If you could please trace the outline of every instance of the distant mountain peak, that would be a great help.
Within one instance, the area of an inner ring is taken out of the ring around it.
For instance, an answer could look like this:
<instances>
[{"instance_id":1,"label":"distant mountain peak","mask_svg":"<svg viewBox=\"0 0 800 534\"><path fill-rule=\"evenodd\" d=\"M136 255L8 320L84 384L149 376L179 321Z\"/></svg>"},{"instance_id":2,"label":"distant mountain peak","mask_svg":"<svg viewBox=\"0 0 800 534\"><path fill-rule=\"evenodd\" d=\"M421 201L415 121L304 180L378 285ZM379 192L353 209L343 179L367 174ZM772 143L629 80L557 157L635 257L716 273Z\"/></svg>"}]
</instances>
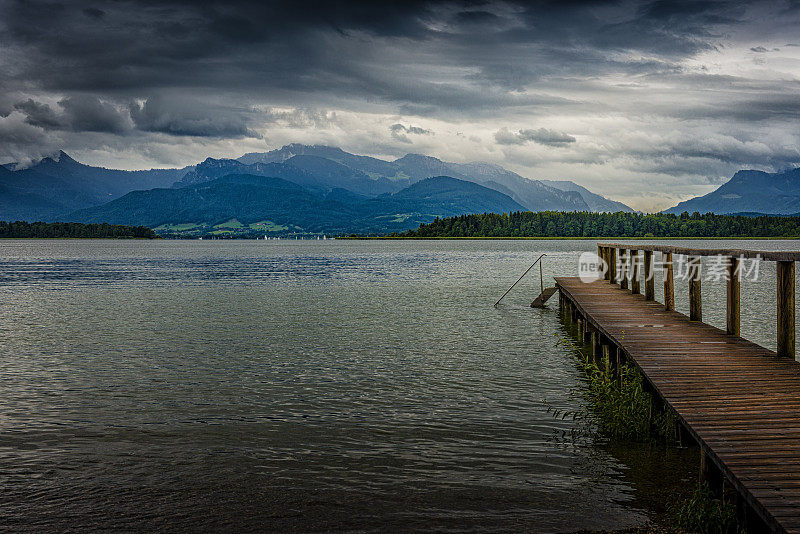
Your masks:
<instances>
[{"instance_id":1,"label":"distant mountain peak","mask_svg":"<svg viewBox=\"0 0 800 534\"><path fill-rule=\"evenodd\" d=\"M679 214L685 211L690 212L726 214L753 213L780 215L788 215L800 212L800 167L773 173L756 170L739 170L726 182L710 193L681 202L675 206L666 210L667 213Z\"/></svg>"},{"instance_id":2,"label":"distant mountain peak","mask_svg":"<svg viewBox=\"0 0 800 534\"><path fill-rule=\"evenodd\" d=\"M339 147L328 145L320 144L316 144L310 145L299 143L291 143L283 146L280 150L294 151L319 150L328 150L343 153L346 152Z\"/></svg>"},{"instance_id":3,"label":"distant mountain peak","mask_svg":"<svg viewBox=\"0 0 800 534\"><path fill-rule=\"evenodd\" d=\"M226 164L237 163L237 160L225 158L216 158L208 157L202 162L197 166L218 166Z\"/></svg>"},{"instance_id":4,"label":"distant mountain peak","mask_svg":"<svg viewBox=\"0 0 800 534\"><path fill-rule=\"evenodd\" d=\"M59 150L54 153L48 156L42 158L39 163L49 160L55 163L60 163L64 164L73 163L79 163L71 157L63 150Z\"/></svg>"},{"instance_id":5,"label":"distant mountain peak","mask_svg":"<svg viewBox=\"0 0 800 534\"><path fill-rule=\"evenodd\" d=\"M283 162L295 156L302 155L311 155L333 159L345 157L352 154L343 151L341 148L327 145L308 145L300 143L290 143L278 149L271 150L267 152L253 152L247 153L236 159L239 161L246 164L260 163Z\"/></svg>"},{"instance_id":6,"label":"distant mountain peak","mask_svg":"<svg viewBox=\"0 0 800 534\"><path fill-rule=\"evenodd\" d=\"M10 163L5 165L9 170L16 171L22 170L42 165L63 163L64 164L73 164L80 165L80 163L75 160L62 150L59 150L55 152L44 156L38 159L34 159L26 162L20 162Z\"/></svg>"},{"instance_id":7,"label":"distant mountain peak","mask_svg":"<svg viewBox=\"0 0 800 534\"><path fill-rule=\"evenodd\" d=\"M408 153L403 156L393 161L397 162L410 161L421 161L436 162L443 163L443 161L435 157L417 153Z\"/></svg>"}]
</instances>

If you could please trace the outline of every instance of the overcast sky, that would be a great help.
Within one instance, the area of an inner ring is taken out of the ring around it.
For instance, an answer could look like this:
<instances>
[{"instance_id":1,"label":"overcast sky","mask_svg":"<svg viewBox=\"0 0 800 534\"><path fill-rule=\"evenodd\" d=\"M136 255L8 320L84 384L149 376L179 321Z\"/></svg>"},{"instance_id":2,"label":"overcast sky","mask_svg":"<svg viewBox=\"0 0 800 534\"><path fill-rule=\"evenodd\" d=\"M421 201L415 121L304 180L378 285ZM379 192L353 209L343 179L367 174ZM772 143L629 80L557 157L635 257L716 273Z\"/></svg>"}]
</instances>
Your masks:
<instances>
[{"instance_id":1,"label":"overcast sky","mask_svg":"<svg viewBox=\"0 0 800 534\"><path fill-rule=\"evenodd\" d=\"M237 157L246 152L269 150L291 142L331 144L352 152L392 159L414 151L457 162L481 160L497 163L531 178L571 180L648 212L712 190L740 168L777 170L800 165L800 2L454 2L241 2L147 1L49 2L0 0L0 162L29 160L62 149L84 163L130 169L189 165L207 157Z\"/></svg>"}]
</instances>

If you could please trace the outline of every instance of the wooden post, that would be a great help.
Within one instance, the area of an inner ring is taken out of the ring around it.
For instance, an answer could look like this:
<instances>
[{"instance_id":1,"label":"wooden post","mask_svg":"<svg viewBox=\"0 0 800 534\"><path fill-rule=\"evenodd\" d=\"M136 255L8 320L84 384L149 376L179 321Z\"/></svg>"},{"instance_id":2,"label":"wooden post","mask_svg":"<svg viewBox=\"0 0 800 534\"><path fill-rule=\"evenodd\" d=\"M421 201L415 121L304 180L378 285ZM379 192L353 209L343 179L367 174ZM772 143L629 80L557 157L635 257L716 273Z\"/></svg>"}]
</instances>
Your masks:
<instances>
[{"instance_id":1,"label":"wooden post","mask_svg":"<svg viewBox=\"0 0 800 534\"><path fill-rule=\"evenodd\" d=\"M602 344L602 361L604 365L604 380L607 382L612 379L612 371L611 364L610 347L606 344Z\"/></svg>"},{"instance_id":2,"label":"wooden post","mask_svg":"<svg viewBox=\"0 0 800 534\"><path fill-rule=\"evenodd\" d=\"M777 261L777 352L779 356L795 358L795 266L794 261Z\"/></svg>"},{"instance_id":3,"label":"wooden post","mask_svg":"<svg viewBox=\"0 0 800 534\"><path fill-rule=\"evenodd\" d=\"M628 257L629 257L628 250L624 249L620 249L621 273L619 274L620 286L621 289L628 289L628 276L629 278Z\"/></svg>"},{"instance_id":4,"label":"wooden post","mask_svg":"<svg viewBox=\"0 0 800 534\"><path fill-rule=\"evenodd\" d=\"M664 282L664 302L666 310L675 310L674 297L674 279L672 257L672 253L662 253L663 272Z\"/></svg>"},{"instance_id":5,"label":"wooden post","mask_svg":"<svg viewBox=\"0 0 800 534\"><path fill-rule=\"evenodd\" d=\"M609 262L609 247L603 247L603 255L602 257L606 267L604 274L604 280L610 280L611 272L611 268Z\"/></svg>"},{"instance_id":6,"label":"wooden post","mask_svg":"<svg viewBox=\"0 0 800 534\"><path fill-rule=\"evenodd\" d=\"M640 287L639 274L640 268L639 263L639 250L631 249L631 263L632 267L631 274L631 292L637 294L641 292Z\"/></svg>"},{"instance_id":7,"label":"wooden post","mask_svg":"<svg viewBox=\"0 0 800 534\"><path fill-rule=\"evenodd\" d=\"M702 321L701 274L701 260L699 256L689 256L688 260L689 276L689 289L690 311L690 320L695 321Z\"/></svg>"},{"instance_id":8,"label":"wooden post","mask_svg":"<svg viewBox=\"0 0 800 534\"><path fill-rule=\"evenodd\" d=\"M599 334L596 330L592 330L591 335L591 353L592 359L596 364L599 359Z\"/></svg>"},{"instance_id":9,"label":"wooden post","mask_svg":"<svg viewBox=\"0 0 800 534\"><path fill-rule=\"evenodd\" d=\"M702 484L708 482L709 478L709 461L705 452L701 447L700 452L700 465L699 482Z\"/></svg>"},{"instance_id":10,"label":"wooden post","mask_svg":"<svg viewBox=\"0 0 800 534\"><path fill-rule=\"evenodd\" d=\"M653 253L654 252L645 250L644 253L644 266L645 288L645 300L655 300L654 285Z\"/></svg>"},{"instance_id":11,"label":"wooden post","mask_svg":"<svg viewBox=\"0 0 800 534\"><path fill-rule=\"evenodd\" d=\"M616 254L616 248L610 247L612 248L608 248L609 266L610 276L610 280L611 284L617 283Z\"/></svg>"},{"instance_id":12,"label":"wooden post","mask_svg":"<svg viewBox=\"0 0 800 534\"><path fill-rule=\"evenodd\" d=\"M604 260L604 251L603 247L599 244L598 243L597 249L598 263L599 263L598 267L601 268Z\"/></svg>"},{"instance_id":13,"label":"wooden post","mask_svg":"<svg viewBox=\"0 0 800 534\"><path fill-rule=\"evenodd\" d=\"M726 315L727 319L727 326L726 330L729 335L741 336L740 325L740 258L736 257L728 257L727 288L727 311Z\"/></svg>"}]
</instances>

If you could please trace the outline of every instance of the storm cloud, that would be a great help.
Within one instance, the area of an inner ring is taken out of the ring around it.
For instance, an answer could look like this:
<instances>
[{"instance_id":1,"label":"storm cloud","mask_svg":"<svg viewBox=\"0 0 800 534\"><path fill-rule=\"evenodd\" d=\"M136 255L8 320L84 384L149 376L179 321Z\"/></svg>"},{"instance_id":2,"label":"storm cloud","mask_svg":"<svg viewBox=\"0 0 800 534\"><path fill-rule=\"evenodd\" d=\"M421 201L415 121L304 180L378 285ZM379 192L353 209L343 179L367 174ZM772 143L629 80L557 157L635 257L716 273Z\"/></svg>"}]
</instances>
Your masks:
<instances>
[{"instance_id":1,"label":"storm cloud","mask_svg":"<svg viewBox=\"0 0 800 534\"><path fill-rule=\"evenodd\" d=\"M528 142L532 142L548 146L563 146L576 141L575 138L567 134L543 128L535 129L522 129L512 133L508 128L503 128L494 134L495 141L499 144L504 145L523 145Z\"/></svg>"},{"instance_id":2,"label":"storm cloud","mask_svg":"<svg viewBox=\"0 0 800 534\"><path fill-rule=\"evenodd\" d=\"M569 179L643 209L662 208L677 200L708 191L740 168L775 170L799 165L800 47L794 46L800 22L800 10L795 2L682 1L588 2L399 1L395 2L237 1L204 2L139 0L58 2L0 0L0 162L33 158L61 148L88 163L125 168L192 164L208 156L236 157L245 152L264 151L289 142L336 144L347 150L390 158L417 151L457 162L484 160L506 166L530 178Z\"/></svg>"}]
</instances>

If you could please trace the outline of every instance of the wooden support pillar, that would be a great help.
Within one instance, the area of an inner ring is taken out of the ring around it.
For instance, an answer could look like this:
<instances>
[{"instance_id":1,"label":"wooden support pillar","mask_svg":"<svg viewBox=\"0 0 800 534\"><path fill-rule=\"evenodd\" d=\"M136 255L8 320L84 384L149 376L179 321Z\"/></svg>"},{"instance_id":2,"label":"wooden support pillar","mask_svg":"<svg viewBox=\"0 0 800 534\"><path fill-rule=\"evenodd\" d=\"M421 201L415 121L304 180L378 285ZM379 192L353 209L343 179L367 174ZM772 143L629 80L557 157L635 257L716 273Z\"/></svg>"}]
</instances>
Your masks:
<instances>
[{"instance_id":1,"label":"wooden support pillar","mask_svg":"<svg viewBox=\"0 0 800 534\"><path fill-rule=\"evenodd\" d=\"M727 286L727 297L726 330L729 335L741 336L740 323L740 258L736 257L728 257Z\"/></svg>"},{"instance_id":2,"label":"wooden support pillar","mask_svg":"<svg viewBox=\"0 0 800 534\"><path fill-rule=\"evenodd\" d=\"M709 465L708 467L709 460L706 454L702 448L700 448L700 465L699 482L702 484L707 482L709 478Z\"/></svg>"},{"instance_id":3,"label":"wooden support pillar","mask_svg":"<svg viewBox=\"0 0 800 534\"><path fill-rule=\"evenodd\" d=\"M777 352L779 356L795 358L795 266L794 261L777 261Z\"/></svg>"},{"instance_id":4,"label":"wooden support pillar","mask_svg":"<svg viewBox=\"0 0 800 534\"><path fill-rule=\"evenodd\" d=\"M694 440L685 427L683 423L676 418L674 422L674 437L676 445L681 448L689 446L693 444Z\"/></svg>"},{"instance_id":5,"label":"wooden support pillar","mask_svg":"<svg viewBox=\"0 0 800 534\"><path fill-rule=\"evenodd\" d=\"M631 291L636 294L641 293L639 277L640 277L640 271L639 250L630 249L631 257Z\"/></svg>"},{"instance_id":6,"label":"wooden support pillar","mask_svg":"<svg viewBox=\"0 0 800 534\"><path fill-rule=\"evenodd\" d=\"M604 279L606 280L610 280L611 272L609 261L609 247L603 247L603 253L602 258L605 264Z\"/></svg>"},{"instance_id":7,"label":"wooden support pillar","mask_svg":"<svg viewBox=\"0 0 800 534\"><path fill-rule=\"evenodd\" d=\"M605 381L610 381L612 378L612 363L610 351L610 348L608 344L602 344L602 360L604 372L604 377Z\"/></svg>"},{"instance_id":8,"label":"wooden support pillar","mask_svg":"<svg viewBox=\"0 0 800 534\"><path fill-rule=\"evenodd\" d=\"M690 320L695 321L702 321L702 308L701 285L701 258L698 256L689 256L688 260L689 276L689 288Z\"/></svg>"},{"instance_id":9,"label":"wooden support pillar","mask_svg":"<svg viewBox=\"0 0 800 534\"><path fill-rule=\"evenodd\" d=\"M603 264L604 260L604 248L600 245L598 244L597 250L598 262L598 269L602 269Z\"/></svg>"},{"instance_id":10,"label":"wooden support pillar","mask_svg":"<svg viewBox=\"0 0 800 534\"><path fill-rule=\"evenodd\" d=\"M610 279L611 284L615 284L618 282L617 271L617 267L616 248L610 247L608 250L608 259L610 275L609 279Z\"/></svg>"},{"instance_id":11,"label":"wooden support pillar","mask_svg":"<svg viewBox=\"0 0 800 534\"><path fill-rule=\"evenodd\" d=\"M662 253L663 272L664 284L664 302L666 310L675 310L674 297L674 276L672 258L672 253Z\"/></svg>"},{"instance_id":12,"label":"wooden support pillar","mask_svg":"<svg viewBox=\"0 0 800 534\"><path fill-rule=\"evenodd\" d=\"M705 483L716 498L722 499L723 495L724 475L717 467L701 447L700 450L700 475L699 479L701 484Z\"/></svg>"},{"instance_id":13,"label":"wooden support pillar","mask_svg":"<svg viewBox=\"0 0 800 534\"><path fill-rule=\"evenodd\" d=\"M620 249L620 265L621 267L619 275L619 283L621 289L628 289L629 268L628 267L628 256L629 258L628 250L624 249Z\"/></svg>"},{"instance_id":14,"label":"wooden support pillar","mask_svg":"<svg viewBox=\"0 0 800 534\"><path fill-rule=\"evenodd\" d=\"M645 288L645 300L655 300L654 284L653 251L644 251L644 266Z\"/></svg>"},{"instance_id":15,"label":"wooden support pillar","mask_svg":"<svg viewBox=\"0 0 800 534\"><path fill-rule=\"evenodd\" d=\"M599 334L596 330L592 330L591 335L591 356L593 362L597 363L599 359Z\"/></svg>"},{"instance_id":16,"label":"wooden support pillar","mask_svg":"<svg viewBox=\"0 0 800 534\"><path fill-rule=\"evenodd\" d=\"M585 325L583 319L579 317L577 320L578 332L578 336L582 344L584 341L584 329Z\"/></svg>"}]
</instances>

